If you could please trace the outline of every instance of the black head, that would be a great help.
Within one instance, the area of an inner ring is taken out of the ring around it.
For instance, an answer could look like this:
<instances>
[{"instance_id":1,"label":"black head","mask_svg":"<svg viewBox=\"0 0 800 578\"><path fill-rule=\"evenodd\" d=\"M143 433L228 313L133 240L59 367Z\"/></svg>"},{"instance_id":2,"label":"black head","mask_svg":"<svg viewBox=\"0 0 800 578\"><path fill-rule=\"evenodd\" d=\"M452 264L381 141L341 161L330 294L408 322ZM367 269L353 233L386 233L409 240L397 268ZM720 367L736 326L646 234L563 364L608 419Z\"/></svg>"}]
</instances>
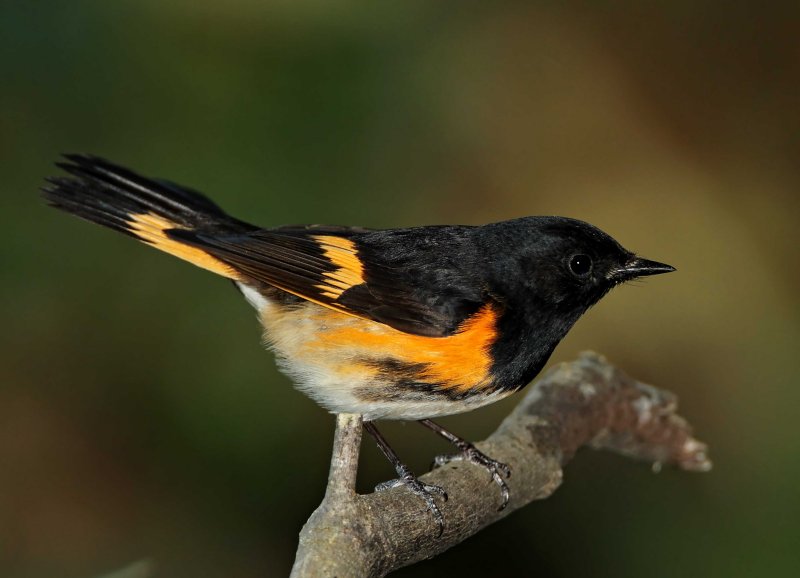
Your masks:
<instances>
[{"instance_id":1,"label":"black head","mask_svg":"<svg viewBox=\"0 0 800 578\"><path fill-rule=\"evenodd\" d=\"M506 294L517 293L512 297L528 302L541 313L556 312L573 321L616 285L636 278L675 271L671 266L637 257L601 230L583 221L561 217L529 217L492 225L493 238L506 245L505 258L498 260L494 276Z\"/></svg>"}]
</instances>

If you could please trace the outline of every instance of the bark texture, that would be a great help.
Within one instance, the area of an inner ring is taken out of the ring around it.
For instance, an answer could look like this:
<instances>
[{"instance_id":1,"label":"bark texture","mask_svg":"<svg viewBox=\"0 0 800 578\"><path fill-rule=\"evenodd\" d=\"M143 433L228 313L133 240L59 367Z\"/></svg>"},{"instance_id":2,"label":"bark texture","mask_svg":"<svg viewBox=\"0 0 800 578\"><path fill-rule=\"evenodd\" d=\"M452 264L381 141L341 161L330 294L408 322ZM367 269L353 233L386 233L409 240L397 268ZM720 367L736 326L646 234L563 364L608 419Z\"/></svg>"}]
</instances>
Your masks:
<instances>
[{"instance_id":1,"label":"bark texture","mask_svg":"<svg viewBox=\"0 0 800 578\"><path fill-rule=\"evenodd\" d=\"M562 482L562 468L582 445L613 451L654 465L671 464L688 471L708 471L711 467L704 444L693 438L690 425L676 413L678 401L673 394L634 380L595 353L583 353L576 361L558 365L540 377L514 410L490 437L475 445L486 454L509 465L514 473L508 480L512 496L507 508L499 512L500 494L484 469L464 462L452 463L421 476L422 481L446 488L450 501L437 500L445 517L444 535L437 537L438 529L422 501L403 487L362 496L354 491L361 434L360 416L344 414L338 416L328 487L323 501L302 529L292 577L376 577L441 553L530 502L550 496Z\"/></svg>"}]
</instances>

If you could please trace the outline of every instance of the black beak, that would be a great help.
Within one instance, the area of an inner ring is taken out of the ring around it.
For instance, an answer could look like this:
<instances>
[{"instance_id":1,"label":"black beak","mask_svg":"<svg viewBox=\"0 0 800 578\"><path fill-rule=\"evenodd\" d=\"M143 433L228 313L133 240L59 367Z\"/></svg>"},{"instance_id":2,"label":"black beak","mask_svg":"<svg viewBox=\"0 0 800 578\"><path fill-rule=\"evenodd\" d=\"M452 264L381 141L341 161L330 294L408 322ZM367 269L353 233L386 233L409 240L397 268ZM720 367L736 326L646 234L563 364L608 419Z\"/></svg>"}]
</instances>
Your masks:
<instances>
[{"instance_id":1,"label":"black beak","mask_svg":"<svg viewBox=\"0 0 800 578\"><path fill-rule=\"evenodd\" d=\"M634 256L625 263L622 267L612 270L609 274L609 279L615 282L620 283L641 277L655 275L672 272L676 270L673 266L637 257Z\"/></svg>"}]
</instances>

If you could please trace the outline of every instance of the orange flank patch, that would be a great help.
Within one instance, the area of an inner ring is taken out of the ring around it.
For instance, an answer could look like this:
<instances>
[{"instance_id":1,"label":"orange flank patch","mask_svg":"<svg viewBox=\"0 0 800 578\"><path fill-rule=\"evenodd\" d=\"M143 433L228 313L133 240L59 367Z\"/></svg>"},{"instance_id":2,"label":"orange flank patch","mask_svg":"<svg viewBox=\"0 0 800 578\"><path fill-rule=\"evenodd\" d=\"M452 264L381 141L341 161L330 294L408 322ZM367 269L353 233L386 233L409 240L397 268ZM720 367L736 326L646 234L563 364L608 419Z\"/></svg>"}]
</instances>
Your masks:
<instances>
[{"instance_id":1,"label":"orange flank patch","mask_svg":"<svg viewBox=\"0 0 800 578\"><path fill-rule=\"evenodd\" d=\"M182 228L175 223L152 213L128 214L130 230L141 240L165 252L180 258L200 267L231 279L236 279L240 276L234 269L202 250L182 243L167 237L164 231L168 229Z\"/></svg>"},{"instance_id":2,"label":"orange flank patch","mask_svg":"<svg viewBox=\"0 0 800 578\"><path fill-rule=\"evenodd\" d=\"M497 337L497 327L498 311L493 305L486 305L474 315L466 320L453 335L446 337L430 337L408 334L379 323L363 320L343 320L342 316L332 312L323 312L315 321L320 325L314 337L307 342L302 353L309 356L322 355L341 358L341 365L349 365L361 358L376 360L394 359L402 363L423 364L427 368L420 373L421 380L439 384L445 389L461 392L488 384L492 362L490 350Z\"/></svg>"},{"instance_id":3,"label":"orange flank patch","mask_svg":"<svg viewBox=\"0 0 800 578\"><path fill-rule=\"evenodd\" d=\"M357 250L353 242L344 238L328 235L313 236L323 250L325 257L338 267L335 271L324 273L325 282L317 286L327 298L336 299L345 291L351 287L364 283L363 272L363 266L357 255Z\"/></svg>"}]
</instances>

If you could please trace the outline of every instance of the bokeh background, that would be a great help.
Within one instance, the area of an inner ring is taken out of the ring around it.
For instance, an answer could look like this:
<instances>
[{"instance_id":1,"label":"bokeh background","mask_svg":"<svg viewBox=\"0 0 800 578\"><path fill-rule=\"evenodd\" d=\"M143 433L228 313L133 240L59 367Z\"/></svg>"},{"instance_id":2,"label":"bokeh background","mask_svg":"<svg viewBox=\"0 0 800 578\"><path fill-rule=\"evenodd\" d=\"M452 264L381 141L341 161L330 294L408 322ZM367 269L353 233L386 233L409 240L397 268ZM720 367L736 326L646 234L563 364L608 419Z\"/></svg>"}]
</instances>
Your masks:
<instances>
[{"instance_id":1,"label":"bokeh background","mask_svg":"<svg viewBox=\"0 0 800 578\"><path fill-rule=\"evenodd\" d=\"M566 468L564 485L551 499L531 505L436 559L399 572L397 576L520 575L554 576L797 576L800 571L799 309L798 210L800 195L800 13L797 3L693 2L355 2L227 0L70 1L0 3L0 320L0 575L7 578L99 576L141 559L152 559L163 577L284 576L292 564L298 530L323 495L334 419L293 389L260 346L255 314L227 282L115 234L44 207L36 191L60 152L90 152L205 191L234 214L264 225L309 222L389 227L434 223L479 223L530 214L561 214L589 220L645 256L675 264L679 272L614 291L576 326L551 361L570 360L582 349L596 348L634 376L676 392L699 437L710 443L716 469L705 475L650 468L615 456L584 451ZM403 457L420 472L445 445L414 424L388 424L384 431ZM456 431L479 440L517 403L515 398L443 422ZM359 483L365 491L393 473L372 445L365 442Z\"/></svg>"}]
</instances>

